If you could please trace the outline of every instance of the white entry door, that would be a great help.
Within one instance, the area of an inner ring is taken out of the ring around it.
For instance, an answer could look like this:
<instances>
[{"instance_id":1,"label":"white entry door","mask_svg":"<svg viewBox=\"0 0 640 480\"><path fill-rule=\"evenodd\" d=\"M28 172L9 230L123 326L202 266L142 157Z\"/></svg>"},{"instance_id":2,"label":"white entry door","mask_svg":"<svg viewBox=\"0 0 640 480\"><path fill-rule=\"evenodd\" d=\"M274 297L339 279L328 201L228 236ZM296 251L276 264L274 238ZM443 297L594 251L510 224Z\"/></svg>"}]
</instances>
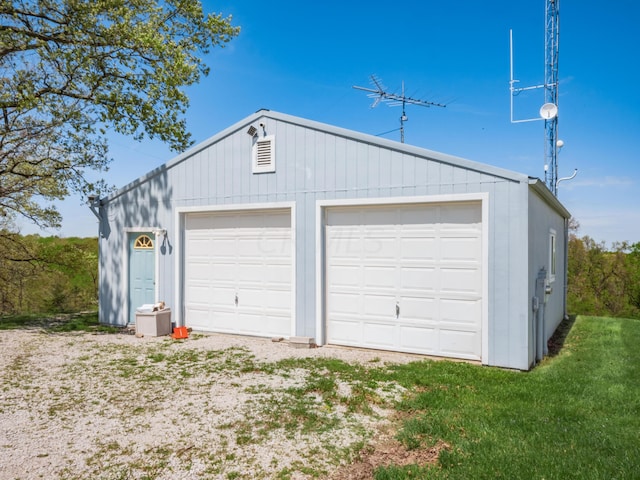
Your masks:
<instances>
[{"instance_id":1,"label":"white entry door","mask_svg":"<svg viewBox=\"0 0 640 480\"><path fill-rule=\"evenodd\" d=\"M290 336L292 327L292 281L291 213L287 210L229 212L188 214L185 220L185 255L184 284L186 325L198 330L264 336Z\"/></svg>"},{"instance_id":2,"label":"white entry door","mask_svg":"<svg viewBox=\"0 0 640 480\"><path fill-rule=\"evenodd\" d=\"M326 334L328 343L469 359L481 359L482 331L482 218L480 202L402 205L361 207L333 207L326 210Z\"/></svg>"}]
</instances>

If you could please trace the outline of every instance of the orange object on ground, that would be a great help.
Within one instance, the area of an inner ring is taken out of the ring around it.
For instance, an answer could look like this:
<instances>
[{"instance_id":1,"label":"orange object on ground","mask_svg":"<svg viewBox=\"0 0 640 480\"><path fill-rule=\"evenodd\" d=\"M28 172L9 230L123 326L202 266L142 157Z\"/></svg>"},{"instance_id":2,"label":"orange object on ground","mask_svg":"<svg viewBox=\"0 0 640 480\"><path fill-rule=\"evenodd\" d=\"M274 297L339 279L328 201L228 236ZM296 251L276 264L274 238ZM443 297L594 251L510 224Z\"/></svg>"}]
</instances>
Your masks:
<instances>
[{"instance_id":1,"label":"orange object on ground","mask_svg":"<svg viewBox=\"0 0 640 480\"><path fill-rule=\"evenodd\" d=\"M187 327L183 326L181 327L174 327L174 332L171 336L175 339L184 339L188 338L188 332Z\"/></svg>"}]
</instances>

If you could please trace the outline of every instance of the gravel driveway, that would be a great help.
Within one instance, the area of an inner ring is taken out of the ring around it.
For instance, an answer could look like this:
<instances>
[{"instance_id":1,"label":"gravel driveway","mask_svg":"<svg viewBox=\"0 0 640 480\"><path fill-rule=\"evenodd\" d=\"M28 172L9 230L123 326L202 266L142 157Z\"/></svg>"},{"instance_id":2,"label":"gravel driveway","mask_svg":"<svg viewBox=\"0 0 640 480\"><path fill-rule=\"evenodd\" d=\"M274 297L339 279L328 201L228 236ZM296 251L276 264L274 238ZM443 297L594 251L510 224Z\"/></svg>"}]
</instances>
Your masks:
<instances>
[{"instance_id":1,"label":"gravel driveway","mask_svg":"<svg viewBox=\"0 0 640 480\"><path fill-rule=\"evenodd\" d=\"M163 337L138 338L127 334L51 333L41 329L0 331L0 479L130 479L271 478L294 479L335 477L340 465L351 463L364 446L388 426L393 402L405 393L398 384L380 381L359 381L369 368L384 368L387 363L401 363L423 358L409 355L333 347L299 349L267 339L221 335L194 335L182 342ZM338 375L329 362L335 357L352 365Z\"/></svg>"}]
</instances>

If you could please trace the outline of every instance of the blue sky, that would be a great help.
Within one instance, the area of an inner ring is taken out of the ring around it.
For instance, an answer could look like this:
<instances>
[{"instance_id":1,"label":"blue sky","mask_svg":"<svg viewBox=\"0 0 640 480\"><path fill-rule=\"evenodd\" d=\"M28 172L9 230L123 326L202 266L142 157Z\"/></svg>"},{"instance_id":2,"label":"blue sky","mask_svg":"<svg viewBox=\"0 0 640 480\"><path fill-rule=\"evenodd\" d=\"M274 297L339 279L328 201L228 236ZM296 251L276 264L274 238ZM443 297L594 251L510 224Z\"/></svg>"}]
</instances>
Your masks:
<instances>
[{"instance_id":1,"label":"blue sky","mask_svg":"<svg viewBox=\"0 0 640 480\"><path fill-rule=\"evenodd\" d=\"M399 92L404 80L407 95L448 105L444 108L407 107L406 143L544 178L544 122L511 124L509 106L509 29L514 29L514 75L524 87L544 82L544 0L482 2L475 0L402 2L326 2L230 0L219 2L205 1L206 10L233 16L233 23L241 27L240 35L224 48L212 51L207 58L212 74L187 91L192 101L186 118L196 143L204 140L261 108L266 108L374 135L398 129L401 109L382 104L371 110L367 93L352 89L352 85L369 86L369 75L376 74L390 91ZM640 242L640 57L636 51L640 45L640 4L634 0L618 0L605 4L592 0L560 0L559 109L559 137L565 144L558 157L559 177L569 176L578 167L577 178L560 184L558 197L581 225L579 233L610 244L615 241ZM176 156L160 143L113 136L110 148L114 161L105 178L111 185L122 186ZM58 205L65 218L61 231L39 232L67 236L97 236L97 221L78 197L72 197ZM516 117L533 117L544 100L540 89L515 99ZM31 233L35 229L23 223L22 233ZM399 141L398 131L383 136Z\"/></svg>"}]
</instances>

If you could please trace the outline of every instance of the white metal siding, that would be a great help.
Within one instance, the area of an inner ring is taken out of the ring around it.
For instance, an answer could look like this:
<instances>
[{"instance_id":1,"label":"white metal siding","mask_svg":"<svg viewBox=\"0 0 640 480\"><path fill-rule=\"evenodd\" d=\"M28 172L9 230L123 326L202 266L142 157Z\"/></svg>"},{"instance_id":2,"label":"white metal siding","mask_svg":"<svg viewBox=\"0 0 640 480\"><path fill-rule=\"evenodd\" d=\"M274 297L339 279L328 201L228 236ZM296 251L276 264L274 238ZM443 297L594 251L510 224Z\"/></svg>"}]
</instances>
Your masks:
<instances>
[{"instance_id":1,"label":"white metal siding","mask_svg":"<svg viewBox=\"0 0 640 480\"><path fill-rule=\"evenodd\" d=\"M166 229L167 237L158 243L158 300L164 300L172 309L172 319L182 325L185 320L185 253L184 220L195 210L226 208L248 209L280 203L293 206L295 277L292 271L292 290L297 298L291 300L296 335L313 336L326 343L326 312L324 258L319 258L325 242L324 219L317 218L315 209L322 203L389 199L401 203L412 197L427 198L461 194L484 196L482 202L486 223L483 227L484 278L483 317L483 362L491 365L527 369L530 338L527 320L531 310L531 296L528 287L536 272L529 269L530 249L537 241L537 229L531 230L528 213L530 187L527 176L386 140L273 112L259 112L233 125L106 199L100 209L100 320L105 323L121 324L126 321L127 281L125 228L147 226ZM277 172L255 176L252 172L252 139L245 133L248 126L266 122L266 133L276 138ZM549 214L560 218L554 206Z\"/></svg>"},{"instance_id":2,"label":"white metal siding","mask_svg":"<svg viewBox=\"0 0 640 480\"><path fill-rule=\"evenodd\" d=\"M291 218L289 210L187 214L185 222L185 306L186 324L198 330L266 336L289 336L291 332L291 251Z\"/></svg>"},{"instance_id":3,"label":"white metal siding","mask_svg":"<svg viewBox=\"0 0 640 480\"><path fill-rule=\"evenodd\" d=\"M444 204L399 205L368 207L336 207L327 209L326 230L326 287L327 343L481 360L482 292L482 215L480 201Z\"/></svg>"}]
</instances>

